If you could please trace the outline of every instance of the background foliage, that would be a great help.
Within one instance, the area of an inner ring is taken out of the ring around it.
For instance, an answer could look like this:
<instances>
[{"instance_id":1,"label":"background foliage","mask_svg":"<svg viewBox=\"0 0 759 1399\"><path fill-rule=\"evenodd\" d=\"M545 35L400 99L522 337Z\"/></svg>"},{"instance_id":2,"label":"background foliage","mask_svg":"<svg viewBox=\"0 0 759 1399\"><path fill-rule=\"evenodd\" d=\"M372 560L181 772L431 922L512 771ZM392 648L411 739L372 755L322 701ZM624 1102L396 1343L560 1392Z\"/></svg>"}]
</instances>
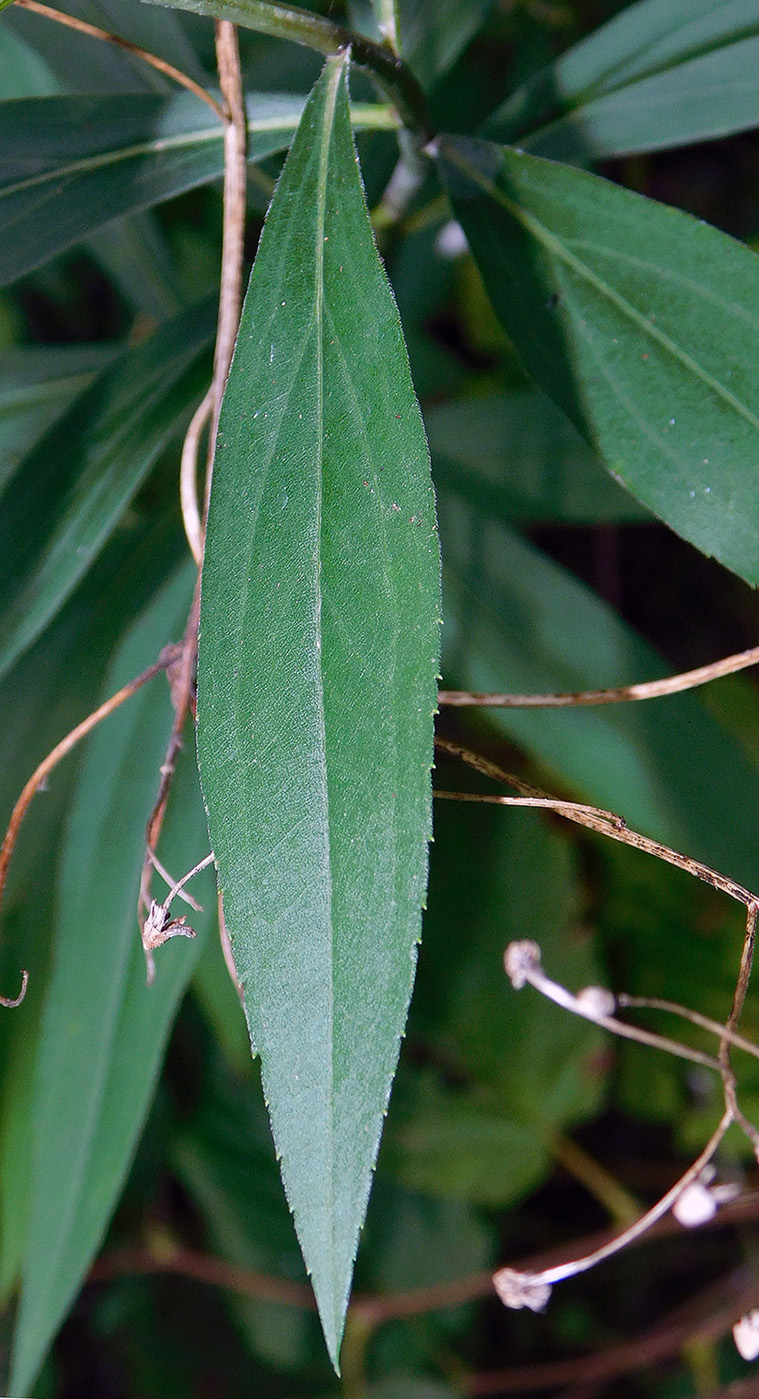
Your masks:
<instances>
[{"instance_id":1,"label":"background foliage","mask_svg":"<svg viewBox=\"0 0 759 1399\"><path fill-rule=\"evenodd\" d=\"M511 937L535 937L557 978L673 998L724 1019L733 989L741 934L736 910L677 872L531 813L438 803L418 977L358 1259L340 1383L332 1374L313 1312L239 1003L221 958L207 884L198 943L167 948L153 992L145 990L133 914L144 827L171 718L165 682L157 680L57 771L24 828L3 910L0 989L12 995L20 964L32 973L25 1009L0 1017L0 1340L35 1396L264 1394L437 1399L501 1391L659 1397L712 1393L744 1373L728 1337L757 1257L749 1197L742 1227L662 1238L564 1287L543 1316L505 1312L489 1293L488 1268L588 1235L663 1191L719 1115L718 1089L691 1070L600 1034L504 983L500 954ZM427 3L401 4L403 48L430 101L446 197L428 166L399 217L383 197L399 153L395 117L360 69L352 73L353 117L367 199L398 306L432 455L443 555L443 682L482 689L565 690L624 684L705 662L757 641L756 336L759 308L757 175L759 7L751 0L646 3L623 9L611 0ZM12 7L0 20L0 604L0 806L6 815L31 769L63 733L181 632L192 588L176 493L178 443L209 378L219 254L221 141L209 111L130 56ZM696 694L598 710L442 716L444 730L555 791L620 811L629 822L758 888L759 702L751 680L733 678ZM250 131L249 257L253 256L271 191L322 59L305 49L240 30ZM214 86L212 26L200 17L126 1L91 0L85 14ZM166 822L165 863L179 873L204 854L203 810L189 753ZM374 15L358 1L319 12L373 33ZM722 1169L751 1185L744 1145L727 1138ZM478 786L446 761L435 772L438 787ZM743 1106L759 1110L759 1078L743 1071ZM415 1290L460 1282L428 1308ZM449 233L455 212L479 261ZM661 271L654 288L637 259L642 249ZM495 156L483 137L527 151ZM756 1000L749 999L745 1028L758 1032Z\"/></svg>"}]
</instances>

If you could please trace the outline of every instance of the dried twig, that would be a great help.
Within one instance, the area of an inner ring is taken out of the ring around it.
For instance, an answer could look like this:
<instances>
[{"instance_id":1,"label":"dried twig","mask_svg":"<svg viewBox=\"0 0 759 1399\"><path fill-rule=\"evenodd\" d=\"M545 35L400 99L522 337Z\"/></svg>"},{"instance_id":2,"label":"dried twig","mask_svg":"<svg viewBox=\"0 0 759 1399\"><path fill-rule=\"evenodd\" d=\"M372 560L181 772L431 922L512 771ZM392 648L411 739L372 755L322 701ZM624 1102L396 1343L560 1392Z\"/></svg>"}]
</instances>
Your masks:
<instances>
[{"instance_id":1,"label":"dried twig","mask_svg":"<svg viewBox=\"0 0 759 1399\"><path fill-rule=\"evenodd\" d=\"M190 91L206 103L220 119L225 119L223 110L210 93L186 74L171 64L120 36L76 17L57 10L36 0L14 0L19 7L64 25L88 36L118 47L141 60Z\"/></svg>"},{"instance_id":2,"label":"dried twig","mask_svg":"<svg viewBox=\"0 0 759 1399\"><path fill-rule=\"evenodd\" d=\"M651 699L682 692L736 672L759 663L759 647L754 647L707 665L659 680L608 689L561 693L512 694L441 690L438 694L438 702L440 706L465 707L547 708L593 706Z\"/></svg>"},{"instance_id":3,"label":"dried twig","mask_svg":"<svg viewBox=\"0 0 759 1399\"><path fill-rule=\"evenodd\" d=\"M199 527L200 516L195 483L195 460L206 417L213 410L209 446L203 518L207 515L214 441L220 407L232 356L241 306L245 208L245 147L247 131L236 28L226 20L215 22L217 59L221 89L225 100L224 127L225 168L223 206L223 236L220 296L212 386L193 418L183 452L181 489L184 523L197 562L202 556L203 525ZM160 789L146 828L146 851L140 884L138 915L143 939L147 915L152 905L151 886L154 854L159 840L185 720L191 707L197 656L197 643L200 602L200 579L199 575L184 636L181 663L174 687L175 721L161 772Z\"/></svg>"},{"instance_id":4,"label":"dried twig","mask_svg":"<svg viewBox=\"0 0 759 1399\"><path fill-rule=\"evenodd\" d=\"M112 696L65 736L36 768L24 787L14 807L0 849L0 903L5 887L10 861L20 828L33 797L45 780L57 765L76 745L83 738L153 677L173 664L180 651L179 647L169 646L164 649L156 662ZM0 1005L14 1007L20 1004L25 995L28 978L26 970L22 974L22 986L20 995L14 999L0 997Z\"/></svg>"},{"instance_id":5,"label":"dried twig","mask_svg":"<svg viewBox=\"0 0 759 1399\"><path fill-rule=\"evenodd\" d=\"M439 750L460 759L487 777L511 785L521 794L517 797L474 793L457 793L435 790L435 798L513 806L531 806L551 810L582 826L656 857L681 869L726 894L747 908L757 901L755 894L717 871L629 828L621 816L591 806L562 800L551 796L490 761L452 741L436 736L435 743Z\"/></svg>"}]
</instances>

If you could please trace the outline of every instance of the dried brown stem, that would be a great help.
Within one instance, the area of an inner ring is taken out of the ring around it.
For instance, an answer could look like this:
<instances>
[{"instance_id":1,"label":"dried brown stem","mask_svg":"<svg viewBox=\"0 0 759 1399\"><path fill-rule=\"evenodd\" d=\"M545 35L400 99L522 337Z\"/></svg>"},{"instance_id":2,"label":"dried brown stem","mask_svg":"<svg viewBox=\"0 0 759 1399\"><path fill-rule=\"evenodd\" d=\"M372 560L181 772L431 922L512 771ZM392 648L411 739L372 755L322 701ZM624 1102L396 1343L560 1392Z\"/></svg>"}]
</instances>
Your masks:
<instances>
[{"instance_id":1,"label":"dried brown stem","mask_svg":"<svg viewBox=\"0 0 759 1399\"><path fill-rule=\"evenodd\" d=\"M651 699L682 692L759 663L759 647L754 647L707 665L663 679L609 689L562 693L513 694L496 692L488 693L443 690L438 692L438 702L440 706L461 707L556 708L565 707L593 706Z\"/></svg>"},{"instance_id":2,"label":"dried brown stem","mask_svg":"<svg viewBox=\"0 0 759 1399\"><path fill-rule=\"evenodd\" d=\"M214 406L210 436L205 493L205 517L210 496L213 452L221 404L234 348L241 312L246 200L246 152L247 126L236 27L228 21L215 21L217 61L221 88L226 103L224 145L225 159L224 206L220 295L212 386Z\"/></svg>"},{"instance_id":3,"label":"dried brown stem","mask_svg":"<svg viewBox=\"0 0 759 1399\"><path fill-rule=\"evenodd\" d=\"M434 797L466 801L475 801L508 806L534 806L551 810L580 825L656 857L681 869L734 899L748 908L758 902L755 894L717 871L629 828L621 816L590 806L565 801L551 796L490 761L447 739L436 737L436 747L441 751L458 758L487 777L510 785L520 793L519 797L471 793L434 792Z\"/></svg>"},{"instance_id":4,"label":"dried brown stem","mask_svg":"<svg viewBox=\"0 0 759 1399\"><path fill-rule=\"evenodd\" d=\"M57 10L36 0L14 0L19 7L64 25L88 36L111 44L138 58L193 93L207 104L221 120L225 119L223 110L210 93L186 74L169 63L118 35L70 15Z\"/></svg>"},{"instance_id":5,"label":"dried brown stem","mask_svg":"<svg viewBox=\"0 0 759 1399\"><path fill-rule=\"evenodd\" d=\"M734 1033L740 1018L748 989L751 973L755 944L757 916L759 912L759 903L753 901L748 905L746 929L739 972L731 1012L725 1027L730 1034ZM743 1114L737 1101L737 1088L736 1077L730 1059L730 1041L727 1034L721 1037L718 1056L721 1068L726 1107L752 1143L755 1156L759 1161L759 1132Z\"/></svg>"},{"instance_id":6,"label":"dried brown stem","mask_svg":"<svg viewBox=\"0 0 759 1399\"><path fill-rule=\"evenodd\" d=\"M105 1254L95 1262L88 1276L88 1282L105 1282L124 1275L172 1273L188 1277L247 1296L308 1310L315 1310L312 1288L308 1285L253 1272L186 1248L178 1247L162 1255L145 1249L122 1249Z\"/></svg>"},{"instance_id":7,"label":"dried brown stem","mask_svg":"<svg viewBox=\"0 0 759 1399\"><path fill-rule=\"evenodd\" d=\"M176 659L179 649L173 645L165 648L156 662L118 691L65 736L38 766L25 785L13 809L0 850L0 903L5 887L10 861L23 820L35 794L45 780L57 765L76 745L83 738L154 676L167 669ZM27 973L22 971L22 988L20 996L13 1000L0 997L0 1005L13 1006L20 1004L26 991Z\"/></svg>"},{"instance_id":8,"label":"dried brown stem","mask_svg":"<svg viewBox=\"0 0 759 1399\"><path fill-rule=\"evenodd\" d=\"M227 21L215 22L217 60L220 84L226 107L223 113L225 166L223 204L223 231L219 306L212 386L193 418L188 433L190 444L183 452L181 487L183 515L195 558L200 563L210 490L212 457L219 412L233 351L241 307L245 216L247 128L236 27ZM200 602L200 577L199 573L182 645L182 659L173 689L175 719L161 774L158 795L146 829L146 853L141 876L138 915L144 942L145 916L152 905L151 888L154 854L159 839L186 718L191 706L196 667ZM195 461L201 434L211 408L213 412L209 442L203 524L198 532L200 513L197 502ZM151 966L150 948L145 947L149 978Z\"/></svg>"}]
</instances>

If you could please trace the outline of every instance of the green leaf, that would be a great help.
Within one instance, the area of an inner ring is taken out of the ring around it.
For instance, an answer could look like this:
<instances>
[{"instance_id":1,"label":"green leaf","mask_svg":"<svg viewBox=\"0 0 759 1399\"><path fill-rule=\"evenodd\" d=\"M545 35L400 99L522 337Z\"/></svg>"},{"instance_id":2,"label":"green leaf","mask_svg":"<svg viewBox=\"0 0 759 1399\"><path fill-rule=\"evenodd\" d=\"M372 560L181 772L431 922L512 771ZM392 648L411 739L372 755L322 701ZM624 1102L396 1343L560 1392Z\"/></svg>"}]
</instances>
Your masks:
<instances>
[{"instance_id":1,"label":"green leaf","mask_svg":"<svg viewBox=\"0 0 759 1399\"><path fill-rule=\"evenodd\" d=\"M123 1182L151 1097L169 1027L197 954L197 943L178 939L157 958L156 984L148 989L135 913L146 816L152 803L172 716L165 681L156 681L135 697L91 739L68 826L61 872L54 963L46 1001L36 1067L33 1108L35 1127L29 1231L15 1341L11 1388L28 1393L46 1350L98 1247ZM181 634L192 589L191 570L183 569L144 614L118 653L106 685L108 695L151 662L165 642ZM207 847L196 773L191 762L184 763L174 790L161 851L177 878L201 858ZM192 916L199 937L212 919L214 896L198 879L199 893L209 912Z\"/></svg>"},{"instance_id":2,"label":"green leaf","mask_svg":"<svg viewBox=\"0 0 759 1399\"><path fill-rule=\"evenodd\" d=\"M51 23L47 17L31 14L15 5L3 22L4 31L12 29L36 52L55 76L57 90L113 93L154 91L165 95L177 92L175 83L138 56L123 48L88 37L59 23ZM150 10L138 0L87 0L86 10L79 0L65 6L68 11L120 36L172 64L201 84L209 80L195 52L197 46L181 16L171 12Z\"/></svg>"},{"instance_id":3,"label":"green leaf","mask_svg":"<svg viewBox=\"0 0 759 1399\"><path fill-rule=\"evenodd\" d=\"M207 372L203 357L214 331L214 307L209 301L187 310L134 349L130 349L83 394L23 460L0 499L0 675L5 671L50 621L103 546L161 451L177 432L202 394Z\"/></svg>"},{"instance_id":4,"label":"green leaf","mask_svg":"<svg viewBox=\"0 0 759 1399\"><path fill-rule=\"evenodd\" d=\"M481 27L490 11L494 8L494 0L398 0L399 35L402 53L424 87L432 86L451 66L461 52Z\"/></svg>"},{"instance_id":5,"label":"green leaf","mask_svg":"<svg viewBox=\"0 0 759 1399\"><path fill-rule=\"evenodd\" d=\"M223 133L221 123L206 103L185 92L169 98L141 94L38 98L0 104L0 202L0 285L8 284L119 215L154 205L192 188L217 179L223 174ZM304 106L300 96L258 93L248 100L248 159L254 162L288 147ZM387 107L359 106L353 114L358 127L393 129L396 120Z\"/></svg>"},{"instance_id":6,"label":"green leaf","mask_svg":"<svg viewBox=\"0 0 759 1399\"><path fill-rule=\"evenodd\" d=\"M254 1048L262 1055L264 1085L286 1188L332 1358L336 1361L356 1246L411 989L426 876L439 608L439 556L427 450L394 302L374 247L352 143L343 59L330 61L311 96L272 204L251 279L220 423L203 579L198 712L200 766L211 835Z\"/></svg>"},{"instance_id":7,"label":"green leaf","mask_svg":"<svg viewBox=\"0 0 759 1399\"><path fill-rule=\"evenodd\" d=\"M490 723L538 759L550 777L554 775L583 798L622 814L629 824L755 888L759 882L759 856L752 826L744 817L759 801L759 773L739 743L712 718L697 691L646 702L569 710L491 710ZM444 561L444 664L447 683L480 691L577 691L657 678L669 671L659 655L586 586L466 499L441 491L439 505Z\"/></svg>"},{"instance_id":8,"label":"green leaf","mask_svg":"<svg viewBox=\"0 0 759 1399\"><path fill-rule=\"evenodd\" d=\"M583 432L618 480L678 533L752 583L759 584L759 508L754 469L759 443L759 392L752 349L759 330L759 258L726 235L686 215L584 172L482 142L448 137L440 141L440 167L496 311L531 373Z\"/></svg>"},{"instance_id":9,"label":"green leaf","mask_svg":"<svg viewBox=\"0 0 759 1399\"><path fill-rule=\"evenodd\" d=\"M665 149L722 137L750 129L759 124L759 36L748 38L685 62L650 77L633 82L606 96L584 102L562 118L519 142L526 151L555 159L579 163L602 160L635 153Z\"/></svg>"},{"instance_id":10,"label":"green leaf","mask_svg":"<svg viewBox=\"0 0 759 1399\"><path fill-rule=\"evenodd\" d=\"M425 425L432 456L436 483L465 490L469 499L477 500L495 516L533 523L547 522L587 524L608 521L622 522L650 518L637 502L603 471L602 464L547 396L530 388L479 398L463 398L432 406L425 411Z\"/></svg>"},{"instance_id":11,"label":"green leaf","mask_svg":"<svg viewBox=\"0 0 759 1399\"><path fill-rule=\"evenodd\" d=\"M49 426L58 418L74 397L88 385L94 374L112 361L115 351L112 347L98 344L78 346L28 346L11 349L0 353L0 494L20 461Z\"/></svg>"},{"instance_id":12,"label":"green leaf","mask_svg":"<svg viewBox=\"0 0 759 1399\"><path fill-rule=\"evenodd\" d=\"M623 153L664 148L751 128L759 117L759 87L755 79L759 46L759 10L755 0L732 0L715 5L714 0L647 0L631 5L513 93L484 124L482 134L493 140L515 142L534 153L569 160L596 160Z\"/></svg>"}]
</instances>

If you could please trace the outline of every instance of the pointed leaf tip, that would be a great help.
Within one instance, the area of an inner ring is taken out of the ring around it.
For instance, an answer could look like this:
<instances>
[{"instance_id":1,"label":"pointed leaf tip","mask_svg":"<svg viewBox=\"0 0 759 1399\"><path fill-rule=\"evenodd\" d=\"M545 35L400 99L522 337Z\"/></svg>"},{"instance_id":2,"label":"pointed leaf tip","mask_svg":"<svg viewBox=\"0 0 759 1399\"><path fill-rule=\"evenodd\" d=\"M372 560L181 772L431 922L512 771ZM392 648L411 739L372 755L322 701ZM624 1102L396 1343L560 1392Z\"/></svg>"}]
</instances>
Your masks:
<instances>
[{"instance_id":1,"label":"pointed leaf tip","mask_svg":"<svg viewBox=\"0 0 759 1399\"><path fill-rule=\"evenodd\" d=\"M328 61L307 105L271 207L253 270L220 423L204 570L199 666L198 743L201 774L229 929L286 1188L333 1365L337 1366L355 1255L411 991L427 872L436 676L439 666L439 551L427 447L394 300L374 245L352 138L344 55Z\"/></svg>"}]
</instances>

